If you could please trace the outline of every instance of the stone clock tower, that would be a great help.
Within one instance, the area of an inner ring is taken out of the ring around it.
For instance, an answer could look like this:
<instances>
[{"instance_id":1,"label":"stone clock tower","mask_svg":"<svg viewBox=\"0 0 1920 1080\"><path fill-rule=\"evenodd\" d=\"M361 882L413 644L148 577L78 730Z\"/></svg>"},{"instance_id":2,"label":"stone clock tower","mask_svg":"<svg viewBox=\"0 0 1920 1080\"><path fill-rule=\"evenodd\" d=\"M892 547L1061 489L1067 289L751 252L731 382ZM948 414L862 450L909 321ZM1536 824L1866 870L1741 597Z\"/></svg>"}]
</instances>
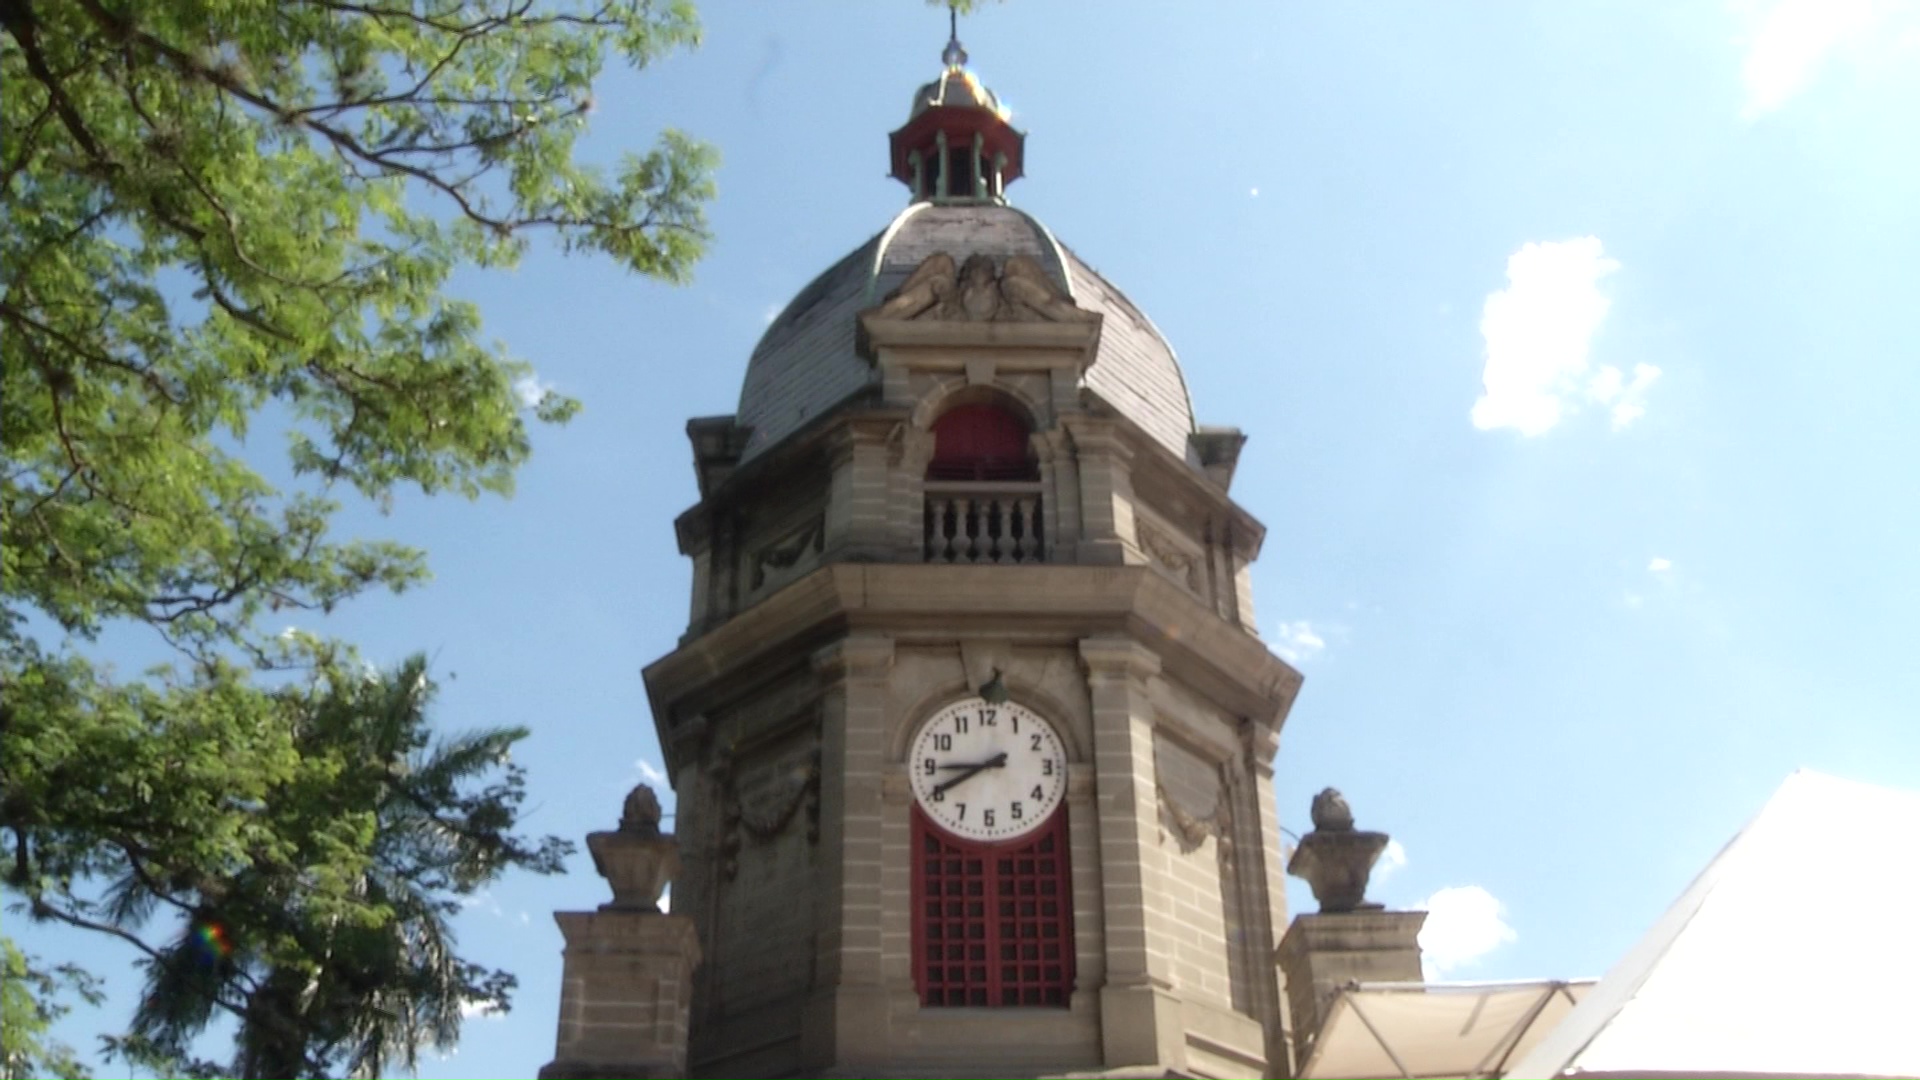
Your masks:
<instances>
[{"instance_id":1,"label":"stone clock tower","mask_svg":"<svg viewBox=\"0 0 1920 1080\"><path fill-rule=\"evenodd\" d=\"M956 42L891 139L890 172L911 190L910 205L804 289L770 327L750 359L737 414L688 423L701 500L675 522L693 569L690 625L678 648L644 672L678 802L679 872L672 907L697 939L685 1068L709 1076L1281 1076L1289 1066L1274 945L1285 918L1271 760L1301 678L1257 639L1248 575L1265 530L1227 494L1244 437L1235 429L1197 426L1174 350L1126 297L1003 195L1023 171L1023 141L994 96L967 72Z\"/></svg>"}]
</instances>

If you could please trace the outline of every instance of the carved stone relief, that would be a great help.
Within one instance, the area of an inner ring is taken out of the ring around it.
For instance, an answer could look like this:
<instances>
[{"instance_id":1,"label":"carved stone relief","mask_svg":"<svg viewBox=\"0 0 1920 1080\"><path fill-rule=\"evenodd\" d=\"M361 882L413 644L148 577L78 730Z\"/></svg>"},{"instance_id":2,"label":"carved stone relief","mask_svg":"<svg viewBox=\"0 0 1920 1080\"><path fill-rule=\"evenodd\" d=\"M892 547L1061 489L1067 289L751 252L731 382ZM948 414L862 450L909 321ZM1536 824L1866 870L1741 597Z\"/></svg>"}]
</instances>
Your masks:
<instances>
[{"instance_id":1,"label":"carved stone relief","mask_svg":"<svg viewBox=\"0 0 1920 1080\"><path fill-rule=\"evenodd\" d=\"M1092 322L1100 316L1075 306L1031 256L1011 255L997 269L991 256L975 253L959 264L950 253L936 253L926 259L870 313L878 318L960 322Z\"/></svg>"},{"instance_id":2,"label":"carved stone relief","mask_svg":"<svg viewBox=\"0 0 1920 1080\"><path fill-rule=\"evenodd\" d=\"M820 833L820 801L821 755L817 729L804 741L770 753L749 764L740 764L731 752L721 751L713 769L720 802L720 828L717 846L723 879L732 880L738 872L738 853L745 838L768 842L781 835L804 809L807 842L817 843Z\"/></svg>"},{"instance_id":3,"label":"carved stone relief","mask_svg":"<svg viewBox=\"0 0 1920 1080\"><path fill-rule=\"evenodd\" d=\"M1232 843L1231 801L1219 767L1204 760L1197 754L1161 736L1156 736L1154 749L1157 800L1162 828L1171 835L1182 854L1189 854L1196 850L1210 837L1215 839L1222 859L1230 858Z\"/></svg>"},{"instance_id":4,"label":"carved stone relief","mask_svg":"<svg viewBox=\"0 0 1920 1080\"><path fill-rule=\"evenodd\" d=\"M824 540L824 517L816 517L797 529L792 531L760 548L754 556L750 588L757 590L765 586L769 580L783 577L806 557L820 555Z\"/></svg>"},{"instance_id":5,"label":"carved stone relief","mask_svg":"<svg viewBox=\"0 0 1920 1080\"><path fill-rule=\"evenodd\" d=\"M1144 520L1137 518L1136 535L1143 550L1151 560L1196 594L1201 594L1203 585L1203 568L1199 556L1188 551L1169 536Z\"/></svg>"}]
</instances>

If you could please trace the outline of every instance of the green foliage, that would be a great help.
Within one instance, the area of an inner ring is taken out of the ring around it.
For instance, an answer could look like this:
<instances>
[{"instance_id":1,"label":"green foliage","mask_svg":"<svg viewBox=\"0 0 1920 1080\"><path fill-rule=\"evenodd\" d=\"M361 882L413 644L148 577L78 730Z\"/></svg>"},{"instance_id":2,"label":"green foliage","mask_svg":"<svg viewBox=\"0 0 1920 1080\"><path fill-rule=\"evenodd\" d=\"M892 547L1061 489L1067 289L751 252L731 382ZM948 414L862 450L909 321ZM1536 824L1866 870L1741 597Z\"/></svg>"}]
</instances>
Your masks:
<instances>
[{"instance_id":1,"label":"green foliage","mask_svg":"<svg viewBox=\"0 0 1920 1080\"><path fill-rule=\"evenodd\" d=\"M90 1003L97 1004L100 998L94 979L70 965L49 971L41 969L10 940L0 935L0 1079L17 1080L33 1077L57 1077L81 1080L91 1075L67 1046L46 1040L46 1032L69 1008L58 1000L63 991L71 991Z\"/></svg>"},{"instance_id":2,"label":"green foliage","mask_svg":"<svg viewBox=\"0 0 1920 1080\"><path fill-rule=\"evenodd\" d=\"M494 732L426 751L419 666L370 683L346 646L260 627L266 614L326 610L368 589L400 590L425 578L423 554L392 543L331 538L337 496L350 491L384 504L398 491L505 493L529 450L528 419L564 422L576 403L532 388L529 367L482 340L477 312L444 291L456 268L510 266L535 234L665 280L683 281L703 247L712 151L676 132L606 172L575 161L596 74L612 53L638 66L698 39L688 4L557 0L0 0L0 177L8 208L0 236L0 435L7 459L0 480L0 782L7 882L35 915L122 937L149 961L149 993L119 1052L194 1072L183 1040L220 1010L243 1017L239 1065L258 1075L298 1075L338 1065L365 1073L457 1030L460 1000L503 1000L510 978L465 967L443 932L449 903L509 867L554 870L559 849L513 838L520 774L489 782L519 732ZM98 661L94 641L113 625L148 626L177 650L177 661L130 679ZM285 437L296 486L279 490L247 458L253 425ZM189 934L211 921L232 931L236 951L219 964L188 964Z\"/></svg>"}]
</instances>

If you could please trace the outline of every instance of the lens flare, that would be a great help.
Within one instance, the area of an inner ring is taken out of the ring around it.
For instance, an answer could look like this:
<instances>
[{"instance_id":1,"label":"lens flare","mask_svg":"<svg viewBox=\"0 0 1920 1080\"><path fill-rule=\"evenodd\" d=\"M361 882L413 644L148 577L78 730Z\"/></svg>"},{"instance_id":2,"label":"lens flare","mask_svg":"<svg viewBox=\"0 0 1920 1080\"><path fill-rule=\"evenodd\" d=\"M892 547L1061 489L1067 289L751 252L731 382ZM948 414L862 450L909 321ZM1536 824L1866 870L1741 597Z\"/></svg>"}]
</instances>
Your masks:
<instances>
[{"instance_id":1,"label":"lens flare","mask_svg":"<svg viewBox=\"0 0 1920 1080\"><path fill-rule=\"evenodd\" d=\"M194 951L201 963L210 966L226 959L232 955L234 947L225 928L220 924L211 920L199 922L192 931Z\"/></svg>"}]
</instances>

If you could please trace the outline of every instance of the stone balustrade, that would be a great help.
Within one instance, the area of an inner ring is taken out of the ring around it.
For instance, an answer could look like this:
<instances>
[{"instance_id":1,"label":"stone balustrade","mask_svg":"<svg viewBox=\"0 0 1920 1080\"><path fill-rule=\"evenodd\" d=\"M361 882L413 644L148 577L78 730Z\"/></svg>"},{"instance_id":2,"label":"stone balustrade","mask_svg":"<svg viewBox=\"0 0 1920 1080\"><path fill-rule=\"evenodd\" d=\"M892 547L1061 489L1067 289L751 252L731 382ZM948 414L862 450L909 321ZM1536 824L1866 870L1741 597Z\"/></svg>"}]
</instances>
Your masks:
<instances>
[{"instance_id":1,"label":"stone balustrade","mask_svg":"<svg viewBox=\"0 0 1920 1080\"><path fill-rule=\"evenodd\" d=\"M927 562L1002 564L1045 562L1045 541L1039 483L993 482L927 482L925 491L924 557Z\"/></svg>"}]
</instances>

